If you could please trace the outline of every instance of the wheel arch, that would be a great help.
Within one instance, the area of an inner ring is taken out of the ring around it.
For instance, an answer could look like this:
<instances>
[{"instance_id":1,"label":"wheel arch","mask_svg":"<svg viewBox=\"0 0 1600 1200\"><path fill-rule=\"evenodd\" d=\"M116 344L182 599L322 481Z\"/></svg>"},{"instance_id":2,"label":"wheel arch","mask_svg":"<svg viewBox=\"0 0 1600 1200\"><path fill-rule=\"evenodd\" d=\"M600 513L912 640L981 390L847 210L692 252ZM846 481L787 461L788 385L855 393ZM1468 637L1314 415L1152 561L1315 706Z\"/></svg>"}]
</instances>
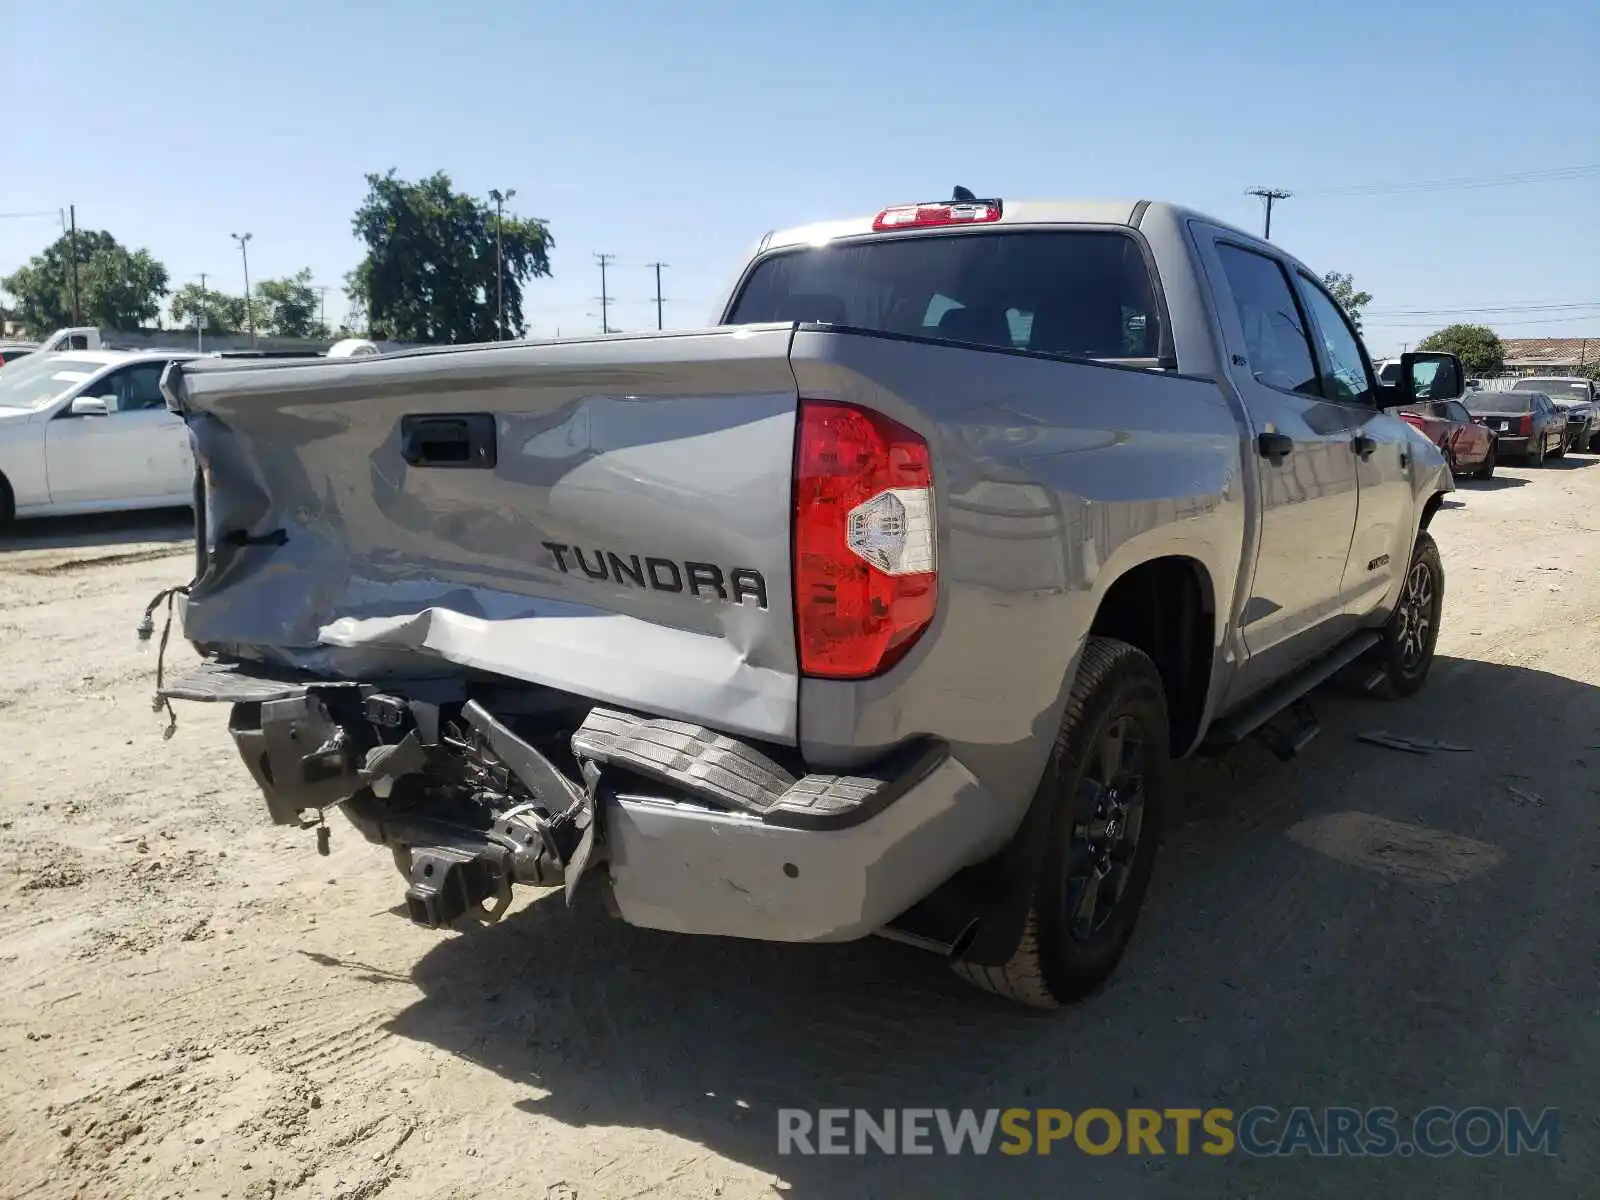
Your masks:
<instances>
[{"instance_id":1,"label":"wheel arch","mask_svg":"<svg viewBox=\"0 0 1600 1200\"><path fill-rule=\"evenodd\" d=\"M1447 493L1443 491L1435 491L1424 503L1419 525L1419 532L1427 531L1434 516L1441 508Z\"/></svg>"},{"instance_id":2,"label":"wheel arch","mask_svg":"<svg viewBox=\"0 0 1600 1200\"><path fill-rule=\"evenodd\" d=\"M1205 563L1186 554L1169 554L1143 560L1126 568L1104 588L1088 633L1131 644L1151 658L1161 676L1167 697L1173 757L1183 756L1199 739L1210 690L1215 657L1217 600L1215 582Z\"/></svg>"}]
</instances>

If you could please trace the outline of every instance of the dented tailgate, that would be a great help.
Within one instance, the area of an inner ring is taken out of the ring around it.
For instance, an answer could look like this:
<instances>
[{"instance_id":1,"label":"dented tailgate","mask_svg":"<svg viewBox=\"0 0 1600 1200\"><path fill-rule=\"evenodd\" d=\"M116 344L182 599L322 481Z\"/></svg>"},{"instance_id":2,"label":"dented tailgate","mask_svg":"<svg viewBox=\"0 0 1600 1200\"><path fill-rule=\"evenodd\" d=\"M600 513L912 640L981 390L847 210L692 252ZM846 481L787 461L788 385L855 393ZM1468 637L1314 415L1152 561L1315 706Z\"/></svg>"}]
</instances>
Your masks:
<instances>
[{"instance_id":1,"label":"dented tailgate","mask_svg":"<svg viewBox=\"0 0 1600 1200\"><path fill-rule=\"evenodd\" d=\"M207 482L208 566L188 597L183 624L190 640L242 658L345 677L450 673L464 666L566 690L603 701L783 742L795 740L797 686L790 575L790 486L797 396L788 358L791 328L783 325L632 338L428 351L366 359L281 362L195 361L168 374L169 400L187 416Z\"/></svg>"}]
</instances>

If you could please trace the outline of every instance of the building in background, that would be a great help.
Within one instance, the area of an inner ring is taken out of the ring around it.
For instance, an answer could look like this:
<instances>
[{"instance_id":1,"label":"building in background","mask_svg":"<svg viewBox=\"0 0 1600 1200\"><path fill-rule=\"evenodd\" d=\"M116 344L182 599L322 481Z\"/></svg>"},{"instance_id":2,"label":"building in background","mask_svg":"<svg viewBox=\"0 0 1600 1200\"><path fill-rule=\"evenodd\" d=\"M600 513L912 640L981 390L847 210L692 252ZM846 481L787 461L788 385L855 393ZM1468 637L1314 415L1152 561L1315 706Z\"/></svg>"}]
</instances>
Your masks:
<instances>
[{"instance_id":1,"label":"building in background","mask_svg":"<svg viewBox=\"0 0 1600 1200\"><path fill-rule=\"evenodd\" d=\"M1600 360L1600 338L1544 338L1522 339L1502 339L1504 351L1504 376L1554 375L1558 376L1586 374L1588 369Z\"/></svg>"}]
</instances>

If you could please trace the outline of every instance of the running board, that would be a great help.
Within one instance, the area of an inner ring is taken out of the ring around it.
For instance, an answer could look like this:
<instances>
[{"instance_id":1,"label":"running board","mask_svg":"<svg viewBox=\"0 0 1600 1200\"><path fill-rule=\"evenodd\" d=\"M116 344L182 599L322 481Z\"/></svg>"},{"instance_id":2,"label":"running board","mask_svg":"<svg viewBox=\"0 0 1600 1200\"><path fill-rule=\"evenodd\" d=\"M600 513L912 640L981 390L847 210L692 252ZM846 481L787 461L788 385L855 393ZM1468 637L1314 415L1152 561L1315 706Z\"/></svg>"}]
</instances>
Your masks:
<instances>
[{"instance_id":1,"label":"running board","mask_svg":"<svg viewBox=\"0 0 1600 1200\"><path fill-rule=\"evenodd\" d=\"M1325 657L1303 668L1269 688L1238 711L1215 723L1207 733L1204 749L1218 750L1237 745L1253 733L1262 731L1269 746L1279 758L1291 757L1316 735L1318 728L1304 696L1343 670L1380 643L1381 633L1369 630L1354 636ZM1294 724L1290 730L1263 729L1286 710L1293 710Z\"/></svg>"}]
</instances>

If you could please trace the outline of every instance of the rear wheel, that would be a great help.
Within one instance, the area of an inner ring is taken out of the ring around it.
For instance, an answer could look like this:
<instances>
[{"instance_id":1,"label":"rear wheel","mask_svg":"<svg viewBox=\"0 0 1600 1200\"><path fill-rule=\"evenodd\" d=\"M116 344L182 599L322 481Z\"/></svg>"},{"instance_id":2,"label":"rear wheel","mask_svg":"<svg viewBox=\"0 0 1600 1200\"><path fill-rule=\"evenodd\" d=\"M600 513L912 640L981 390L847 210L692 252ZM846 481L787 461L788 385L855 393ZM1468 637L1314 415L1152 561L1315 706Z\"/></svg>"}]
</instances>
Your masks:
<instances>
[{"instance_id":1,"label":"rear wheel","mask_svg":"<svg viewBox=\"0 0 1600 1200\"><path fill-rule=\"evenodd\" d=\"M1438 635L1444 588L1443 566L1436 544L1428 532L1421 532L1418 537L1396 609L1382 632L1382 641L1373 654L1384 675L1383 692L1393 698L1409 697L1421 689L1431 668Z\"/></svg>"},{"instance_id":2,"label":"rear wheel","mask_svg":"<svg viewBox=\"0 0 1600 1200\"><path fill-rule=\"evenodd\" d=\"M954 969L971 982L1032 1007L1051 1008L1084 997L1111 974L1131 938L1152 870L1163 812L1170 755L1167 708L1160 677L1149 657L1129 644L1106 638L1089 638L1037 801L1052 807L1046 847L1020 942L1008 962L997 968L957 962Z\"/></svg>"},{"instance_id":3,"label":"rear wheel","mask_svg":"<svg viewBox=\"0 0 1600 1200\"><path fill-rule=\"evenodd\" d=\"M1546 436L1542 434L1536 439L1537 446L1534 439L1530 439L1527 455L1530 466L1542 466L1546 456Z\"/></svg>"}]
</instances>

